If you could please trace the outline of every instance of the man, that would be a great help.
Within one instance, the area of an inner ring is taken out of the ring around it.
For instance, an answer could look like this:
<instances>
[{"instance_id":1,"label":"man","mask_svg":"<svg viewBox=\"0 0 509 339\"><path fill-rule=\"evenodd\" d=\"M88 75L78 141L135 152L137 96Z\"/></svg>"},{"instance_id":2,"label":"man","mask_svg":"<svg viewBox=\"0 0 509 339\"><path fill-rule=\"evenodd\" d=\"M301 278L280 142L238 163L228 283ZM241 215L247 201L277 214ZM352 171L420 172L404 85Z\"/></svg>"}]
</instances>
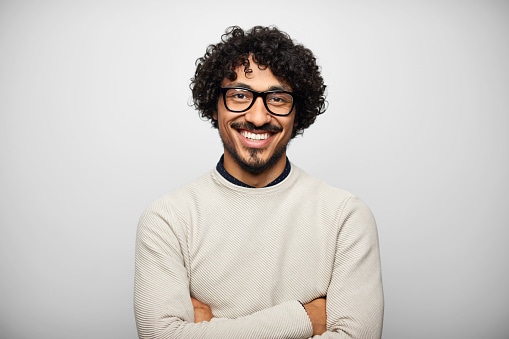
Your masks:
<instances>
[{"instance_id":1,"label":"man","mask_svg":"<svg viewBox=\"0 0 509 339\"><path fill-rule=\"evenodd\" d=\"M306 338L320 335L325 338L380 338L383 314L383 300L377 230L371 211L358 199L347 192L330 186L308 175L287 159L286 150L288 142L314 122L316 116L325 110L324 84L315 58L310 50L294 42L283 32L274 27L255 27L248 31L232 26L224 34L220 43L209 46L204 57L198 59L196 72L191 85L195 108L217 128L224 146L224 153L215 169L154 202L140 218L136 244L135 312L139 338Z\"/></svg>"}]
</instances>

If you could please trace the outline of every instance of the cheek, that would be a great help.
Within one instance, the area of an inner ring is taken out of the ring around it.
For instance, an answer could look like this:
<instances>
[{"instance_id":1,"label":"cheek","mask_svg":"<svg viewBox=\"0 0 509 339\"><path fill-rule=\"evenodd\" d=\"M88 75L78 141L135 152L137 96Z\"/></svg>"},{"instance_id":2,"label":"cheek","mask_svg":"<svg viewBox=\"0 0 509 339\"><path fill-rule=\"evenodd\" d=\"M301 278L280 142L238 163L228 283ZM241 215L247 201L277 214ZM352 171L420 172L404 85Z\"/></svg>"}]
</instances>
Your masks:
<instances>
[{"instance_id":1,"label":"cheek","mask_svg":"<svg viewBox=\"0 0 509 339\"><path fill-rule=\"evenodd\" d=\"M295 118L291 119L291 121L288 121L286 125L288 128L293 129L297 127L298 126L298 122L294 119Z\"/></svg>"}]
</instances>

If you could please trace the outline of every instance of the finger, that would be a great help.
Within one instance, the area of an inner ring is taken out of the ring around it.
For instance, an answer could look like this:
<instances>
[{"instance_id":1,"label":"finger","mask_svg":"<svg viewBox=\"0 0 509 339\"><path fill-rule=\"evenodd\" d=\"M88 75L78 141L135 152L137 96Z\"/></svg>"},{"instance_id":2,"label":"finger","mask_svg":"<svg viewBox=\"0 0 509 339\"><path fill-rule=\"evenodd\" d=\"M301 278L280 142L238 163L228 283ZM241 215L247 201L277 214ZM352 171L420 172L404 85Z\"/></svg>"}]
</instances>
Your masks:
<instances>
[{"instance_id":1,"label":"finger","mask_svg":"<svg viewBox=\"0 0 509 339\"><path fill-rule=\"evenodd\" d=\"M203 304L200 301L195 298L191 297L191 299L193 307L199 307Z\"/></svg>"},{"instance_id":2,"label":"finger","mask_svg":"<svg viewBox=\"0 0 509 339\"><path fill-rule=\"evenodd\" d=\"M191 297L192 304L194 308L208 308L208 305L202 302L195 298Z\"/></svg>"}]
</instances>

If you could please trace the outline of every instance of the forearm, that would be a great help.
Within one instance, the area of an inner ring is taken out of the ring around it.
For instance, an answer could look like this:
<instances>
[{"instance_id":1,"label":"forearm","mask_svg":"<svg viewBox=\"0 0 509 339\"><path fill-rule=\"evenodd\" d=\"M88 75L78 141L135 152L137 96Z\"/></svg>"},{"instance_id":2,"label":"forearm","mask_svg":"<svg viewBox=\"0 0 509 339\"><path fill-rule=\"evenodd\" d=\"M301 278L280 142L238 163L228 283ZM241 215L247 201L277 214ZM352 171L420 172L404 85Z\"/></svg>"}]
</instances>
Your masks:
<instances>
[{"instance_id":1,"label":"forearm","mask_svg":"<svg viewBox=\"0 0 509 339\"><path fill-rule=\"evenodd\" d=\"M312 334L312 327L306 312L297 300L284 302L280 304L254 313L250 315L234 319L214 318L208 323L202 323L207 326L205 338L309 338Z\"/></svg>"},{"instance_id":2,"label":"forearm","mask_svg":"<svg viewBox=\"0 0 509 339\"><path fill-rule=\"evenodd\" d=\"M140 338L255 338L309 338L312 334L312 327L306 313L298 301L289 301L246 316L234 319L214 318L210 322L205 321L198 323L172 316L147 317L141 307L137 308L136 317L138 324L138 333Z\"/></svg>"}]
</instances>

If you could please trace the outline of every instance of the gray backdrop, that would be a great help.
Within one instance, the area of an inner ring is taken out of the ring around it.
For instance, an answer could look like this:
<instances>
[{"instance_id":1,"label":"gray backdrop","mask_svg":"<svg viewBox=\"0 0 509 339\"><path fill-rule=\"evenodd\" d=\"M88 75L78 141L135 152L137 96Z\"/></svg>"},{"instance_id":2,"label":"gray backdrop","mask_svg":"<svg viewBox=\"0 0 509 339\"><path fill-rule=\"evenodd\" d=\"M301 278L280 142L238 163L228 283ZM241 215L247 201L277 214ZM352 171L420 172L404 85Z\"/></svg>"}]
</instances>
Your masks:
<instances>
[{"instance_id":1,"label":"gray backdrop","mask_svg":"<svg viewBox=\"0 0 509 339\"><path fill-rule=\"evenodd\" d=\"M227 26L277 25L316 53L328 87L329 108L305 134L291 142L289 159L315 176L354 193L370 205L378 221L386 302L384 338L509 338L508 192L509 186L509 1L263 1L250 2L216 1L0 1L0 338L137 338L132 307L134 242L137 221L143 209L157 197L213 168L223 150L216 132L188 106L195 59L203 55L206 45L217 42Z\"/></svg>"}]
</instances>

